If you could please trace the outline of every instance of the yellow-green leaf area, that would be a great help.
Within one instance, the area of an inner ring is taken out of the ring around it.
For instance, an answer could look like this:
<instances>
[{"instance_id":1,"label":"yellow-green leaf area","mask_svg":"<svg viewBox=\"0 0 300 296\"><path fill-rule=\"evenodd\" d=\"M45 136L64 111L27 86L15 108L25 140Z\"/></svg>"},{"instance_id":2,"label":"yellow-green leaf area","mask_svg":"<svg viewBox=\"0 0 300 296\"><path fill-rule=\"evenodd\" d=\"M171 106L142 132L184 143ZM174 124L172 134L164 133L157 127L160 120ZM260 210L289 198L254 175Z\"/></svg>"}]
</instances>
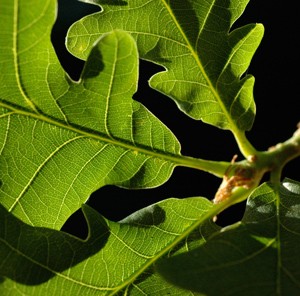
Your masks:
<instances>
[{"instance_id":1,"label":"yellow-green leaf area","mask_svg":"<svg viewBox=\"0 0 300 296\"><path fill-rule=\"evenodd\" d=\"M158 73L151 78L150 85L155 89L165 94L174 100L180 109L189 116L224 129L228 129L237 134L251 128L255 115L255 106L253 94L254 77L245 73L263 35L263 26L259 24L251 24L238 28L232 29L233 24L243 12L249 0L209 0L177 1L157 0L145 1L141 0L129 1L87 1L102 7L102 11L83 18L72 26L68 33L67 46L72 53L82 59L86 58L94 41L102 35L114 29L121 29L130 33L136 39L141 58L164 66L166 70Z\"/></svg>"},{"instance_id":2,"label":"yellow-green leaf area","mask_svg":"<svg viewBox=\"0 0 300 296\"><path fill-rule=\"evenodd\" d=\"M0 167L0 199L6 209L27 223L37 226L44 226L59 229L70 215L76 211L89 197L92 192L105 185L110 184L132 188L146 188L158 186L168 180L180 157L180 144L170 130L142 105L131 98L137 89L138 75L138 53L135 41L128 33L118 30L103 35L94 45L88 56L79 81L73 81L63 70L54 52L50 38L51 31L56 15L56 0L51 0L39 2L23 0L17 1L3 0L0 4L0 17L4 20L0 36Z\"/></svg>"}]
</instances>

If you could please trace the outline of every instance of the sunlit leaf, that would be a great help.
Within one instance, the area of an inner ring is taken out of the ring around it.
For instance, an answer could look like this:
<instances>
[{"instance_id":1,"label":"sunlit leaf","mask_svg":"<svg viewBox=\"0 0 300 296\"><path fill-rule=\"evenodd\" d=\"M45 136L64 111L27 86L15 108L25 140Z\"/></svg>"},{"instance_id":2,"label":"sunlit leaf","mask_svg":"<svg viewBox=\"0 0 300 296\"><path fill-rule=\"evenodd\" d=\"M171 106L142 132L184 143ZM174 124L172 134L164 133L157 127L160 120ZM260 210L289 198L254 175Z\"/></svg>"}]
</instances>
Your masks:
<instances>
[{"instance_id":1,"label":"sunlit leaf","mask_svg":"<svg viewBox=\"0 0 300 296\"><path fill-rule=\"evenodd\" d=\"M106 184L112 184L133 188L157 187L169 178L179 156L180 146L173 134L141 104L131 99L137 88L138 72L138 55L135 43L131 36L124 32L115 31L102 37L90 53L79 82L73 81L63 72L52 47L50 40L51 29L55 19L56 0L40 1L19 1L3 0L0 4L0 16L3 24L0 33L0 154L0 194L1 202L10 212L30 224L37 226L46 226L59 229L70 215L78 209L88 198L93 191Z\"/></svg>"},{"instance_id":2,"label":"sunlit leaf","mask_svg":"<svg viewBox=\"0 0 300 296\"><path fill-rule=\"evenodd\" d=\"M251 129L255 114L255 107L253 97L254 78L250 75L242 76L248 68L251 59L261 40L263 33L263 27L259 24L250 24L230 31L234 23L240 16L244 10L249 0L196 0L192 1L186 0L167 1L151 0L112 1L90 0L85 2L96 4L102 7L103 11L83 18L72 26L68 34L67 45L69 50L79 58L86 59L95 40L113 29L121 29L129 32L136 39L141 58L163 65L168 70L154 75L150 81L152 87L172 98L183 112L196 119L200 119L215 126L237 132Z\"/></svg>"},{"instance_id":3,"label":"sunlit leaf","mask_svg":"<svg viewBox=\"0 0 300 296\"><path fill-rule=\"evenodd\" d=\"M29 226L18 220L1 206L0 221L2 226L0 234L0 276L4 277L0 290L3 295L45 295L110 295L117 293L134 295L144 293L148 295L162 295L161 293L176 295L194 295L185 290L175 287L153 274L153 264L165 254L172 252L180 240L190 233L190 239L197 239L197 243L204 242L206 237L219 229L211 222L202 223L212 206L211 202L201 198L193 198L184 200L172 199L166 200L138 211L119 223L104 220L97 212L87 206L83 208L89 227L89 236L85 242L62 232L45 228Z\"/></svg>"},{"instance_id":4,"label":"sunlit leaf","mask_svg":"<svg viewBox=\"0 0 300 296\"><path fill-rule=\"evenodd\" d=\"M263 26L255 24L235 29L231 28L245 8L249 0L140 1L84 0L103 7L103 11L87 17L73 26L69 33L68 44L70 50L87 61L79 81L74 81L63 71L51 45L50 36L56 13L56 0L0 0L1 29L0 34L0 295L88 295L298 295L300 290L299 210L300 184L286 179L280 186L265 184L255 190L248 202L246 212L242 222L223 228L213 223L213 217L231 203L230 199L217 205L204 198L168 199L140 210L119 222L110 221L88 206L82 205L96 189L108 184L131 188L147 188L160 185L168 180L175 166L182 165L199 168L200 164L214 167L211 172L223 176L229 163L213 162L181 156L179 143L170 130L142 105L132 99L138 84L138 50L141 57L164 66L167 70L153 76L150 83L155 88L171 97L187 115L240 134L251 127L255 113L252 89L254 81L252 76L244 75L263 34ZM59 230L64 223L81 205L87 222L89 233L85 241ZM299 143L292 139L291 144L293 150Z\"/></svg>"},{"instance_id":5,"label":"sunlit leaf","mask_svg":"<svg viewBox=\"0 0 300 296\"><path fill-rule=\"evenodd\" d=\"M90 234L86 241L82 241L62 232L25 225L3 209L0 216L3 227L1 234L1 275L6 277L0 291L6 292L10 290L29 294L42 295L46 292L55 291L55 295L110 295L114 294L127 295L218 295L222 292L229 295L297 295L300 289L299 256L299 213L300 183L290 180L285 180L279 189L265 184L256 190L248 203L244 218L240 223L221 229L206 218L213 205L203 198L191 198L182 200L172 199L163 201L138 211L119 223L104 220L93 210L87 206L83 207L89 226ZM31 278L30 273L38 271L39 277ZM71 264L69 251L72 255Z\"/></svg>"},{"instance_id":6,"label":"sunlit leaf","mask_svg":"<svg viewBox=\"0 0 300 296\"><path fill-rule=\"evenodd\" d=\"M241 222L228 228L213 236L204 244L192 251L165 259L158 266L159 272L171 283L177 286L206 295L298 295L300 291L300 205L300 183L286 179L278 189L266 183L257 189L247 203L245 215Z\"/></svg>"}]
</instances>

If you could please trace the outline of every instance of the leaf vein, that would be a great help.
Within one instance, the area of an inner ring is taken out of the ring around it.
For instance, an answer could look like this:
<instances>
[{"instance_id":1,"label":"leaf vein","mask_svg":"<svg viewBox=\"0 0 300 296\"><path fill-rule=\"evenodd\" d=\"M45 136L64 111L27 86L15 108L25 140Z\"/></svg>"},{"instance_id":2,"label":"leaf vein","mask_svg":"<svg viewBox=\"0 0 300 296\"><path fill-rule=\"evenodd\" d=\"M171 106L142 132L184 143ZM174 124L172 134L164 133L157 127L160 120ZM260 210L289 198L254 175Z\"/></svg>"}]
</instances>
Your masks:
<instances>
[{"instance_id":1,"label":"leaf vein","mask_svg":"<svg viewBox=\"0 0 300 296\"><path fill-rule=\"evenodd\" d=\"M9 209L9 212L11 212L16 206L18 203L20 206L20 201L23 196L28 189L29 189L31 185L34 181L40 172L42 168L47 164L50 159L64 147L70 143L80 138L83 138L83 136L77 136L65 142L61 145L57 147L56 148L53 152L48 155L48 156L37 168L30 179L29 179L27 183L22 190L19 195Z\"/></svg>"}]
</instances>

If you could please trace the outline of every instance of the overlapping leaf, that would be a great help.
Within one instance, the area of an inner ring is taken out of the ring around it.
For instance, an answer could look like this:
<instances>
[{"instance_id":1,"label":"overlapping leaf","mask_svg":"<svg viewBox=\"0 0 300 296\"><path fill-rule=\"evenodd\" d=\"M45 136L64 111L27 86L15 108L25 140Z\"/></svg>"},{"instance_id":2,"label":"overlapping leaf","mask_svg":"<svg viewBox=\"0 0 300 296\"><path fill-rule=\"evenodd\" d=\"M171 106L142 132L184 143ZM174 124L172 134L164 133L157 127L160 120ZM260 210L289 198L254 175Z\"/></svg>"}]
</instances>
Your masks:
<instances>
[{"instance_id":1,"label":"overlapping leaf","mask_svg":"<svg viewBox=\"0 0 300 296\"><path fill-rule=\"evenodd\" d=\"M96 212L87 206L83 208L88 221L90 234L86 242L59 231L29 226L15 218L1 206L0 222L2 226L0 234L0 276L6 277L0 288L0 292L4 295L53 295L111 295L116 294L125 295L146 293L146 295L192 295L194 294L169 284L161 278L153 279L153 265L163 254L170 252L179 241L188 233L195 229L193 237L197 239L197 243L203 242L205 237L218 229L213 223L207 222L200 227L198 226L205 218L212 205L208 200L199 198L193 198L185 200L170 199L151 206L136 213L120 223L106 221Z\"/></svg>"},{"instance_id":2,"label":"overlapping leaf","mask_svg":"<svg viewBox=\"0 0 300 296\"><path fill-rule=\"evenodd\" d=\"M152 77L149 85L174 99L180 109L192 117L225 129L229 129L236 133L251 129L255 114L255 106L253 98L253 92L254 78L250 75L242 76L248 68L251 59L263 36L263 27L259 24L252 24L236 29L229 33L230 28L244 10L249 0L151 0L111 1L89 0L85 2L101 5L103 11L86 17L74 24L68 34L67 46L71 52L82 59L86 59L92 45L97 38L107 32L117 28L130 32L137 42L141 58L163 65L167 70Z\"/></svg>"},{"instance_id":3,"label":"overlapping leaf","mask_svg":"<svg viewBox=\"0 0 300 296\"><path fill-rule=\"evenodd\" d=\"M183 200L169 199L139 211L119 223L108 221L87 206L83 207L89 227L89 237L84 241L57 230L64 222L88 197L93 190L106 184L134 187L156 186L167 180L180 157L180 146L171 132L141 105L131 99L137 85L138 59L136 46L132 37L122 31L106 33L91 47L87 38L77 39L80 52L89 47L85 56L87 62L80 81L75 82L69 79L62 70L52 49L49 37L55 14L55 1L2 0L0 4L0 16L3 23L0 34L0 165L0 256L0 294L7 295L197 295L201 294L219 295L225 291L233 295L268 294L297 295L300 289L299 258L299 210L300 184L287 179L280 188L264 185L257 190L249 201L245 217L240 224L221 231L210 219L221 205L213 206L207 199L193 198ZM163 92L172 85L170 94L187 114L224 128L243 130L251 127L254 114L252 92L253 78L247 76L239 81L240 76L246 69L262 35L262 27L250 25L227 34L230 27L244 9L247 1L129 1L114 1L115 6L104 6L105 12L83 19L84 29L89 28L87 22L114 16L114 20L105 23L111 30L114 23L136 25L131 32L136 38L143 57L165 65L169 70L152 78L152 85ZM198 33L191 29L196 24L200 25Z\"/></svg>"},{"instance_id":4,"label":"overlapping leaf","mask_svg":"<svg viewBox=\"0 0 300 296\"><path fill-rule=\"evenodd\" d=\"M245 215L242 222L221 230L206 219L213 205L204 198L192 198L183 200L171 199L163 201L139 211L119 223L104 220L93 210L87 206L83 207L89 226L90 234L85 242L61 232L42 228L34 228L19 221L2 208L0 217L3 227L0 235L1 275L6 277L0 289L5 294L9 291L15 295L29 294L40 295L50 294L61 295L212 295L288 295L298 295L300 288L299 258L300 249L299 232L299 213L300 183L290 180L285 180L279 189L266 184L257 189L248 203Z\"/></svg>"},{"instance_id":5,"label":"overlapping leaf","mask_svg":"<svg viewBox=\"0 0 300 296\"><path fill-rule=\"evenodd\" d=\"M300 220L300 183L286 179L279 189L267 184L261 186L248 201L246 213L241 223L213 237L205 244L188 253L172 257L162 262L158 269L170 282L183 288L207 295L298 295L300 291ZM215 278L216 282L212 283L211 278Z\"/></svg>"},{"instance_id":6,"label":"overlapping leaf","mask_svg":"<svg viewBox=\"0 0 300 296\"><path fill-rule=\"evenodd\" d=\"M0 4L1 24L0 41L0 197L1 202L10 212L30 224L55 228L60 228L68 217L85 201L94 190L106 184L115 184L132 188L157 186L168 179L173 169L181 147L171 132L156 118L140 104L131 99L137 87L138 71L138 55L134 40L125 32L115 31L102 37L90 53L79 82L71 81L63 71L56 57L50 41L51 29L55 19L56 0L38 1L18 0L2 0Z\"/></svg>"}]
</instances>

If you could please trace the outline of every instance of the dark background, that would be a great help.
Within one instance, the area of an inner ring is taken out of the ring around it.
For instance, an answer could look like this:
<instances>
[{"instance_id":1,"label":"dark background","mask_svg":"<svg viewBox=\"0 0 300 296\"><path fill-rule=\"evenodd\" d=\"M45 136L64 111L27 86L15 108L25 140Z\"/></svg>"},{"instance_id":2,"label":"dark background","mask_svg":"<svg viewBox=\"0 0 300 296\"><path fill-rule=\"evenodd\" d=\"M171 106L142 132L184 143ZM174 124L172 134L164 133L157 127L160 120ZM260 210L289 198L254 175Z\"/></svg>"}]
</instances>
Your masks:
<instances>
[{"instance_id":1,"label":"dark background","mask_svg":"<svg viewBox=\"0 0 300 296\"><path fill-rule=\"evenodd\" d=\"M252 144L259 150L264 150L273 145L289 138L295 130L297 122L300 121L300 108L298 91L299 81L298 69L299 63L299 46L297 47L299 35L299 19L296 14L298 10L283 5L278 1L269 0L259 1L251 0L246 10L234 26L240 26L251 22L262 23L265 27L265 36L252 61L248 73L253 74L256 79L254 93L257 109L257 114L253 128L247 135ZM239 152L231 133L192 119L180 112L173 101L148 87L147 81L155 73L162 69L148 62L140 61L140 74L139 89L134 98L142 103L171 129L181 143L182 149L182 154L206 159L230 161L233 155ZM212 199L220 183L220 179L200 171L177 167L168 182L158 188L142 190L127 190L118 188L114 186L106 186L93 193L87 203L94 208L108 219L116 221L125 217L134 211L158 201L171 197L181 198L195 196L204 196ZM52 40L55 49L64 69L69 73L72 78L78 79L84 63L70 55L65 48L64 42L68 27L82 16L100 10L97 6L89 5L73 0L58 0L59 6L57 21L53 29ZM86 235L86 226L80 209L68 220L63 230L82 236ZM245 203L241 203L230 208L218 217L218 224L223 225L233 223L242 217ZM286 165L283 176L300 180L300 158Z\"/></svg>"}]
</instances>

